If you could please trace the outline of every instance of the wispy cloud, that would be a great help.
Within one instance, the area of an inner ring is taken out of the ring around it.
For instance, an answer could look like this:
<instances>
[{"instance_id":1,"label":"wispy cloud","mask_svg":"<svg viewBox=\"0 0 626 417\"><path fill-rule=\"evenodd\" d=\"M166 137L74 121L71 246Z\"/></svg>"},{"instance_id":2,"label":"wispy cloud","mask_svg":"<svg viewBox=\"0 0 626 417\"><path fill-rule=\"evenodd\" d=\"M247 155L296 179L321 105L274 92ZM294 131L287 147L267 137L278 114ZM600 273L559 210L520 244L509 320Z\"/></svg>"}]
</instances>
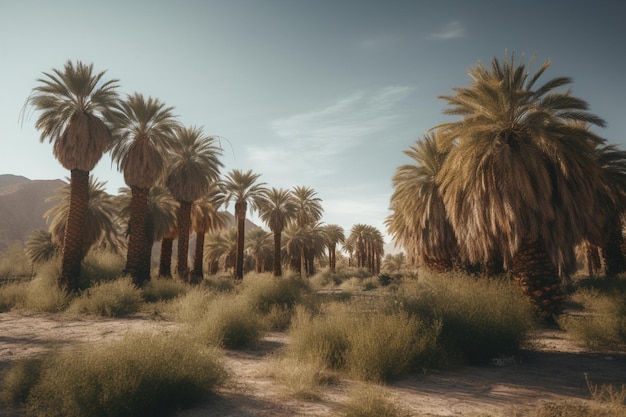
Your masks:
<instances>
[{"instance_id":1,"label":"wispy cloud","mask_svg":"<svg viewBox=\"0 0 626 417\"><path fill-rule=\"evenodd\" d=\"M431 33L429 37L433 39L442 40L447 40L466 37L467 36L466 31L462 24L458 21L454 21L449 23L441 30L437 32Z\"/></svg>"},{"instance_id":2,"label":"wispy cloud","mask_svg":"<svg viewBox=\"0 0 626 417\"><path fill-rule=\"evenodd\" d=\"M269 144L251 146L247 149L249 157L257 168L269 173L278 171L304 174L310 176L319 177L332 174L340 166L345 166L349 150L368 140L392 126L402 112L398 108L402 101L410 95L413 88L401 87L385 87L375 91L360 92L338 99L327 106L319 109L274 120L270 124L270 129L279 140Z\"/></svg>"}]
</instances>

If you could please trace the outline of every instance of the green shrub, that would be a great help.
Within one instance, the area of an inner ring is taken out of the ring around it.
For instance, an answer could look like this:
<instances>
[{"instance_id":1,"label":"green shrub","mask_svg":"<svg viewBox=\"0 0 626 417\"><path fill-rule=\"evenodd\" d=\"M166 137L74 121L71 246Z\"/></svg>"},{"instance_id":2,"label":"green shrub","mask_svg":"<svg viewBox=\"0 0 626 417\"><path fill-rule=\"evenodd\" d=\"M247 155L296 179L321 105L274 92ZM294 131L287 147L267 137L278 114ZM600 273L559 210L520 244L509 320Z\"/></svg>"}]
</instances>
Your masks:
<instances>
[{"instance_id":1,"label":"green shrub","mask_svg":"<svg viewBox=\"0 0 626 417\"><path fill-rule=\"evenodd\" d=\"M17 361L5 372L0 377L0 381L2 381L0 392L0 402L5 405L17 407L25 405L31 390L39 381L43 364L43 358L36 358L32 359L26 359Z\"/></svg>"},{"instance_id":2,"label":"green shrub","mask_svg":"<svg viewBox=\"0 0 626 417\"><path fill-rule=\"evenodd\" d=\"M394 308L400 308L427 321L433 322L437 321L442 324L440 342L445 357L473 363L482 363L498 355L515 353L536 323L531 306L522 297L519 291L509 281L473 277L455 273L456 274L423 274L421 280L402 285L397 293Z\"/></svg>"},{"instance_id":3,"label":"green shrub","mask_svg":"<svg viewBox=\"0 0 626 417\"><path fill-rule=\"evenodd\" d=\"M8 311L16 307L25 305L27 295L27 291L29 283L25 282L12 282L0 285L0 312Z\"/></svg>"},{"instance_id":4,"label":"green shrub","mask_svg":"<svg viewBox=\"0 0 626 417\"><path fill-rule=\"evenodd\" d=\"M68 305L71 299L64 289L58 288L58 278L61 274L59 262L51 261L42 265L38 270L36 277L30 281L26 288L26 296L24 300L24 304L17 306L28 310L53 313L63 311Z\"/></svg>"},{"instance_id":5,"label":"green shrub","mask_svg":"<svg viewBox=\"0 0 626 417\"><path fill-rule=\"evenodd\" d=\"M245 299L232 295L220 295L212 300L205 313L198 323L193 325L193 330L200 340L211 345L234 349L249 347L256 345L260 338L262 331L262 323L255 310Z\"/></svg>"},{"instance_id":6,"label":"green shrub","mask_svg":"<svg viewBox=\"0 0 626 417\"><path fill-rule=\"evenodd\" d=\"M267 314L273 307L277 306L291 308L302 299L303 294L309 291L307 282L303 279L297 276L289 277L274 277L269 274L248 274L245 278L241 292L241 296L245 298L250 302L251 306L263 314Z\"/></svg>"},{"instance_id":7,"label":"green shrub","mask_svg":"<svg viewBox=\"0 0 626 417\"><path fill-rule=\"evenodd\" d=\"M209 307L216 297L216 294L208 289L196 286L189 288L187 292L176 299L172 300L169 310L172 317L175 321L192 324L200 322L206 316Z\"/></svg>"},{"instance_id":8,"label":"green shrub","mask_svg":"<svg viewBox=\"0 0 626 417\"><path fill-rule=\"evenodd\" d=\"M33 266L25 252L22 243L14 243L0 253L0 279L6 279L11 280L17 278L31 277L33 274Z\"/></svg>"},{"instance_id":9,"label":"green shrub","mask_svg":"<svg viewBox=\"0 0 626 417\"><path fill-rule=\"evenodd\" d=\"M77 417L81 416L100 417L130 416L135 415L165 416L182 407L188 407L207 398L216 386L224 382L227 375L216 351L200 347L179 335L164 336L130 335L121 340L107 344L60 351L43 361L38 382L30 387L26 403L29 410L33 415L45 417ZM32 385L25 380L24 385Z\"/></svg>"},{"instance_id":10,"label":"green shrub","mask_svg":"<svg viewBox=\"0 0 626 417\"><path fill-rule=\"evenodd\" d=\"M119 254L103 250L93 250L88 253L83 261L81 269L81 274L78 286L82 289L86 289L95 285L98 283L115 280L122 275L125 265L125 258Z\"/></svg>"},{"instance_id":11,"label":"green shrub","mask_svg":"<svg viewBox=\"0 0 626 417\"><path fill-rule=\"evenodd\" d=\"M626 345L626 296L620 293L608 295L596 289L581 289L571 297L573 301L582 305L584 309L583 314L564 316L559 319L559 324L575 339L593 348L603 347L614 348L620 348Z\"/></svg>"},{"instance_id":12,"label":"green shrub","mask_svg":"<svg viewBox=\"0 0 626 417\"><path fill-rule=\"evenodd\" d=\"M297 310L290 333L290 343L287 348L287 356L305 362L320 362L329 369L343 369L359 379L369 381L384 381L406 373L418 366L428 366L437 347L438 325L428 325L415 317L410 317L406 312L358 312L352 304L334 304L326 307L321 315L315 316L301 308Z\"/></svg>"},{"instance_id":13,"label":"green shrub","mask_svg":"<svg viewBox=\"0 0 626 417\"><path fill-rule=\"evenodd\" d=\"M225 293L234 291L238 287L238 282L230 277L216 276L212 276L207 278L202 281L202 286L208 289L213 292L221 292Z\"/></svg>"},{"instance_id":14,"label":"green shrub","mask_svg":"<svg viewBox=\"0 0 626 417\"><path fill-rule=\"evenodd\" d=\"M142 296L145 302L150 302L167 301L178 297L186 293L189 287L182 281L178 280L163 278L154 278L149 281L146 284L142 289Z\"/></svg>"},{"instance_id":15,"label":"green shrub","mask_svg":"<svg viewBox=\"0 0 626 417\"><path fill-rule=\"evenodd\" d=\"M100 283L81 294L81 296L73 300L69 309L71 312L83 314L96 315L108 317L120 317L135 313L139 310L142 300L140 291L134 285L130 277L125 277L113 281Z\"/></svg>"}]
</instances>

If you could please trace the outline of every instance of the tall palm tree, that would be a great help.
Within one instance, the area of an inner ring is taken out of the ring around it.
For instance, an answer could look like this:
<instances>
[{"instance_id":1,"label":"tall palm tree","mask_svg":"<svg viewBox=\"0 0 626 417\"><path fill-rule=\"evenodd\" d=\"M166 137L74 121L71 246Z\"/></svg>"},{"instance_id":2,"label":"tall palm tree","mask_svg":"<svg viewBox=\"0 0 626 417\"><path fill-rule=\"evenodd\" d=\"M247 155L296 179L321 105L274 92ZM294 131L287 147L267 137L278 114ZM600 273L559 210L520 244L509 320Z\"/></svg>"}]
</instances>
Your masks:
<instances>
[{"instance_id":1,"label":"tall palm tree","mask_svg":"<svg viewBox=\"0 0 626 417\"><path fill-rule=\"evenodd\" d=\"M428 134L404 152L415 163L403 165L397 168L392 180L394 191L390 200L390 206L392 213L385 221L388 230L395 240L409 253L430 269L441 272L453 269L453 260L458 254L458 248L454 232L448 220L436 178L446 158L447 153L437 149L436 140L434 134Z\"/></svg>"},{"instance_id":2,"label":"tall palm tree","mask_svg":"<svg viewBox=\"0 0 626 417\"><path fill-rule=\"evenodd\" d=\"M65 232L62 260L62 267L59 285L70 291L78 290L78 280L80 275L83 246L82 238L87 214L89 191L89 174L103 155L110 147L113 139L108 124L111 120L112 110L118 103L118 80L104 81L105 72L94 73L93 64L87 65L79 61L75 64L68 60L62 70L54 69L37 80L38 84L27 99L26 105L31 106L40 113L35 126L41 133L41 143L47 138L53 145L53 153L62 166L71 171L71 199Z\"/></svg>"},{"instance_id":3,"label":"tall palm tree","mask_svg":"<svg viewBox=\"0 0 626 417\"><path fill-rule=\"evenodd\" d=\"M106 192L105 188L106 182L99 182L91 176L88 181L88 202L85 225L82 231L83 235L80 256L81 262L91 247L100 242L105 242L107 246L117 252L121 251L123 247L119 217L114 197ZM71 186L67 184L56 190L54 195L46 201L51 202L57 203L44 213L44 217L50 222L49 229L53 243L64 249L67 234L65 230L71 204Z\"/></svg>"},{"instance_id":4,"label":"tall palm tree","mask_svg":"<svg viewBox=\"0 0 626 417\"><path fill-rule=\"evenodd\" d=\"M232 199L235 203L235 217L237 221L237 241L236 264L235 277L240 280L243 279L243 269L245 237L245 220L249 205L252 210L257 209L261 203L265 192L264 183L257 182L260 176L250 170L246 172L236 169L234 169L227 174L223 184L226 195L225 204L228 204Z\"/></svg>"},{"instance_id":5,"label":"tall palm tree","mask_svg":"<svg viewBox=\"0 0 626 417\"><path fill-rule=\"evenodd\" d=\"M171 277L171 266L172 248L173 240L177 237L176 220L176 213L178 205L164 185L158 183L150 188L147 201L148 205L148 213L146 217L148 225L146 232L151 243L151 249L154 241L161 241L161 248L159 268L159 276ZM128 226L131 215L132 190L127 187L121 187L117 199L119 212L121 217Z\"/></svg>"},{"instance_id":6,"label":"tall palm tree","mask_svg":"<svg viewBox=\"0 0 626 417\"><path fill-rule=\"evenodd\" d=\"M293 197L296 202L296 216L295 223L298 227L303 228L314 224L320 220L323 213L323 209L321 203L322 200L317 196L317 192L310 187L304 186L295 186L292 190ZM308 257L310 259L309 248L304 244L300 258L301 264L300 273L307 275L307 270L306 266Z\"/></svg>"},{"instance_id":7,"label":"tall palm tree","mask_svg":"<svg viewBox=\"0 0 626 417\"><path fill-rule=\"evenodd\" d=\"M334 273L336 270L336 244L345 242L345 234L344 230L341 226L334 224L329 224L322 227L323 232L326 246L329 252L329 265L330 271Z\"/></svg>"},{"instance_id":8,"label":"tall palm tree","mask_svg":"<svg viewBox=\"0 0 626 417\"><path fill-rule=\"evenodd\" d=\"M599 176L599 169L593 159L593 145L604 141L583 127L580 123L604 126L604 121L589 112L587 103L560 88L572 83L569 77L556 77L541 85L535 85L551 64L547 60L534 75L525 64L505 55L503 62L493 58L491 68L479 63L468 72L472 80L468 88L454 88L455 94L441 97L451 106L443 113L462 117L458 120L434 127L439 131L438 145L449 153L438 177L446 212L464 253L471 262L487 262L497 253L510 269L513 279L520 284L526 294L546 314L558 313L562 297L558 272L566 273L575 265L574 246L599 225L595 221L593 200L596 180Z\"/></svg>"},{"instance_id":9,"label":"tall palm tree","mask_svg":"<svg viewBox=\"0 0 626 417\"><path fill-rule=\"evenodd\" d=\"M195 284L200 281L204 275L203 266L204 262L204 246L205 236L208 231L217 230L225 228L228 223L228 217L227 213L218 211L224 200L225 195L218 184L214 183L206 196L194 202L191 215L192 227L196 234L196 240L192 276L192 280Z\"/></svg>"},{"instance_id":10,"label":"tall palm tree","mask_svg":"<svg viewBox=\"0 0 626 417\"><path fill-rule=\"evenodd\" d=\"M112 159L123 173L125 183L130 187L132 195L130 207L129 240L125 271L130 275L137 286L141 286L150 279L150 262L153 240L152 223L149 217L149 196L151 188L163 177L166 155L173 142L175 130L178 124L173 113L173 107L168 107L158 99L135 93L126 98L121 104L116 123L116 143L112 151Z\"/></svg>"},{"instance_id":11,"label":"tall palm tree","mask_svg":"<svg viewBox=\"0 0 626 417\"><path fill-rule=\"evenodd\" d=\"M354 253L356 257L356 266L360 268L367 268L372 275L378 274L380 271L382 257L384 254L384 241L382 233L376 228L372 226L358 223L353 226L347 241L352 248L354 248Z\"/></svg>"},{"instance_id":12,"label":"tall palm tree","mask_svg":"<svg viewBox=\"0 0 626 417\"><path fill-rule=\"evenodd\" d=\"M285 189L281 189L271 188L266 191L259 207L259 215L261 220L265 222L273 233L274 244L273 257L273 276L282 276L282 266L281 251L282 245L281 241L282 237L282 233L288 223L294 220L296 215L296 204L290 191Z\"/></svg>"},{"instance_id":13,"label":"tall palm tree","mask_svg":"<svg viewBox=\"0 0 626 417\"><path fill-rule=\"evenodd\" d=\"M595 156L601 170L601 177L596 190L597 195L596 199L597 205L595 212L597 216L601 216L603 220L603 228L595 243L601 249L604 260L606 276L614 276L626 270L626 260L622 251L623 240L621 215L626 211L626 152L620 149L615 145L598 146L595 150ZM595 240L591 237L587 240Z\"/></svg>"},{"instance_id":14,"label":"tall palm tree","mask_svg":"<svg viewBox=\"0 0 626 417\"><path fill-rule=\"evenodd\" d=\"M178 252L177 273L182 280L189 281L188 251L191 222L191 208L194 201L209 194L212 186L219 180L220 169L223 165L219 158L221 154L221 149L215 145L215 137L207 136L199 126L177 128L177 139L170 155L166 185L172 195L179 204L177 215L178 233Z\"/></svg>"}]
</instances>

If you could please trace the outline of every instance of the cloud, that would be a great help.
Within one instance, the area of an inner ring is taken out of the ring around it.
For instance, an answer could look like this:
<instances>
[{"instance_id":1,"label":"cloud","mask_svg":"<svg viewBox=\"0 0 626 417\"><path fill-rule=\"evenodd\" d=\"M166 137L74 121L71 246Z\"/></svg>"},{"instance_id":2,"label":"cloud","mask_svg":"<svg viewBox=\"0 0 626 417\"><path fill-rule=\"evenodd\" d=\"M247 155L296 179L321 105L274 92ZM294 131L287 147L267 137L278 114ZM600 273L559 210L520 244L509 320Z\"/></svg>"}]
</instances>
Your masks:
<instances>
[{"instance_id":1,"label":"cloud","mask_svg":"<svg viewBox=\"0 0 626 417\"><path fill-rule=\"evenodd\" d=\"M371 91L361 91L339 99L322 108L273 120L269 126L277 140L270 144L254 145L247 148L248 156L258 169L268 173L280 171L315 177L330 176L342 165L345 169L350 150L391 127L402 113L399 107L402 101L410 95L414 88L403 86L393 86Z\"/></svg>"},{"instance_id":2,"label":"cloud","mask_svg":"<svg viewBox=\"0 0 626 417\"><path fill-rule=\"evenodd\" d=\"M429 37L433 39L442 40L447 40L466 37L466 33L465 29L461 23L457 21L449 22L442 30L430 34Z\"/></svg>"}]
</instances>

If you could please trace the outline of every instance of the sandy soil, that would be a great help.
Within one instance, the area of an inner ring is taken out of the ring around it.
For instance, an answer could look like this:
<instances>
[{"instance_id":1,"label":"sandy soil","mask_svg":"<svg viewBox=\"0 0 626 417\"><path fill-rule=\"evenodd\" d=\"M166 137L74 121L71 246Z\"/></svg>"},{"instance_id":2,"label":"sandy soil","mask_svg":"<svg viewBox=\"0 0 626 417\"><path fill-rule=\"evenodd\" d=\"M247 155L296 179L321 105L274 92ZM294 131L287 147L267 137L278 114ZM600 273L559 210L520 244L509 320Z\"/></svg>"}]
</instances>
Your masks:
<instances>
[{"instance_id":1,"label":"sandy soil","mask_svg":"<svg viewBox=\"0 0 626 417\"><path fill-rule=\"evenodd\" d=\"M626 377L626 352L590 352L571 342L561 330L547 329L536 333L527 347L519 356L501 358L489 365L444 371L435 371L402 379L383 387L387 394L412 415L425 417L440 416L476 416L482 413L498 416L512 415L512 410L533 410L543 401L591 400L585 379L585 373L593 383L624 384ZM257 348L243 351L225 351L225 359L234 376L233 381L223 388L211 402L196 408L178 413L179 417L217 416L221 417L248 416L327 416L340 415L338 411L341 404L345 402L350 391L362 385L356 381L342 380L326 389L319 401L304 401L287 396L280 382L268 376L267 363L270 354L289 342L285 333L269 333ZM52 348L79 342L100 342L117 338L128 332L142 331L159 332L172 330L176 325L169 322L140 316L122 319L73 319L50 315L38 315L11 312L0 314L0 370L6 368L14 360L35 355ZM15 417L20 415L14 410L0 410L0 417Z\"/></svg>"}]
</instances>

